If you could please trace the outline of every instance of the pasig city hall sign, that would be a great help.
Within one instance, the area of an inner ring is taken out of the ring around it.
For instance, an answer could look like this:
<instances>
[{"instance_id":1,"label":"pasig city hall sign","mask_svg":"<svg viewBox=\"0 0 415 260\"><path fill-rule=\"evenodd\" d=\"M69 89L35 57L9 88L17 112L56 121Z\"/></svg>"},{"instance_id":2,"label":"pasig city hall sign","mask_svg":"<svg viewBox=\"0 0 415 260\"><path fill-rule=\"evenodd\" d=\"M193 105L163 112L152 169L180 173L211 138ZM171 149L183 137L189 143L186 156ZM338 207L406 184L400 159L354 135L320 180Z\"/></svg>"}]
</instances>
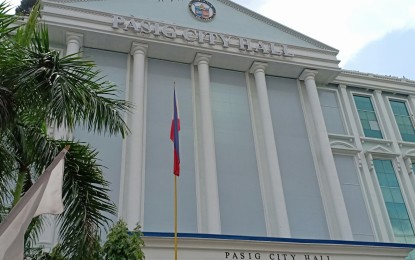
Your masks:
<instances>
[{"instance_id":1,"label":"pasig city hall sign","mask_svg":"<svg viewBox=\"0 0 415 260\"><path fill-rule=\"evenodd\" d=\"M112 28L117 29L122 29L125 31L132 31L136 33L171 39L181 38L188 42L195 42L200 44L207 43L212 46L220 45L224 48L234 47L242 51L247 51L253 53L260 53L275 56L279 56L290 57L294 56L290 51L287 45L250 39L246 38L211 32L189 28L179 28L174 25L161 23L138 19L130 18L127 19L121 16L113 15L112 24Z\"/></svg>"}]
</instances>

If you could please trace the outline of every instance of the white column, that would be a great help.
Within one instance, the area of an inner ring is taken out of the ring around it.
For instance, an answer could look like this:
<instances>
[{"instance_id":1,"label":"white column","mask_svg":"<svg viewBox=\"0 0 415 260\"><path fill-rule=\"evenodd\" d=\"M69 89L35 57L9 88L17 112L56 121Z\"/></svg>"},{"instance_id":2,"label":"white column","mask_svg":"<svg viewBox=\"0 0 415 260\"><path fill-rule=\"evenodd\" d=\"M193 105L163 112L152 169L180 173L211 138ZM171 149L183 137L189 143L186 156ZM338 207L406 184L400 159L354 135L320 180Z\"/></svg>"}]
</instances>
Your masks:
<instances>
[{"instance_id":1,"label":"white column","mask_svg":"<svg viewBox=\"0 0 415 260\"><path fill-rule=\"evenodd\" d=\"M130 53L133 57L133 66L130 75L132 75L132 83L129 88L129 100L135 107L128 116L127 123L132 133L126 137L124 144L125 153L124 163L125 167L124 178L124 190L121 215L120 218L124 218L130 230L134 228L138 222L142 223L143 217L142 211L143 205L143 179L144 169L143 165L144 157L144 128L145 126L144 117L145 73L147 45L139 43L133 43Z\"/></svg>"},{"instance_id":2,"label":"white column","mask_svg":"<svg viewBox=\"0 0 415 260\"><path fill-rule=\"evenodd\" d=\"M66 56L69 55L71 55L80 52L82 46L83 40L83 35L78 33L71 32L67 32L66 35L66 44L67 42Z\"/></svg>"},{"instance_id":3,"label":"white column","mask_svg":"<svg viewBox=\"0 0 415 260\"><path fill-rule=\"evenodd\" d=\"M250 69L250 73L254 73L255 82L257 91L261 124L265 141L265 150L267 166L267 171L264 173L265 185L264 189L266 189L265 193L267 204L267 216L268 222L267 232L269 236L280 237L289 237L291 236L282 182L276 146L270 109L265 75L266 63L254 62Z\"/></svg>"},{"instance_id":4,"label":"white column","mask_svg":"<svg viewBox=\"0 0 415 260\"><path fill-rule=\"evenodd\" d=\"M211 55L198 53L195 58L194 65L197 65L198 71L198 83L200 98L201 126L203 150L203 159L202 157L204 168L202 174L205 194L201 194L205 198L206 208L205 212L207 216L201 216L202 220L202 233L221 234L221 228L219 200L216 161L213 124L211 103L210 94L210 86L209 63Z\"/></svg>"},{"instance_id":5,"label":"white column","mask_svg":"<svg viewBox=\"0 0 415 260\"><path fill-rule=\"evenodd\" d=\"M342 193L340 183L336 169L325 123L319 99L315 80L316 70L305 69L300 76L299 79L304 81L311 111L312 119L314 123L316 136L316 148L317 157L319 162L322 179L322 183L328 185L320 185L321 189L324 189L322 193L323 201L325 205L326 215L331 236L332 239L353 240L353 237L349 220L346 207Z\"/></svg>"}]
</instances>

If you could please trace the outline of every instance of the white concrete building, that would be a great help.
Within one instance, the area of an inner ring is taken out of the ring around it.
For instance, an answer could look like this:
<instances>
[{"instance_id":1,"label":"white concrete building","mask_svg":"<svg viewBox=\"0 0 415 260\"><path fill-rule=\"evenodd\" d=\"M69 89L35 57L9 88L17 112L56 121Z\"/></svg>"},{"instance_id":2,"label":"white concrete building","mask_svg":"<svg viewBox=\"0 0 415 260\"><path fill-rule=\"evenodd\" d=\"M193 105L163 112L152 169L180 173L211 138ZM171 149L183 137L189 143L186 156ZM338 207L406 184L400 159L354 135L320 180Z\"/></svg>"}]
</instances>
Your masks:
<instances>
[{"instance_id":1,"label":"white concrete building","mask_svg":"<svg viewBox=\"0 0 415 260\"><path fill-rule=\"evenodd\" d=\"M227 0L192 1L124 0L43 0L42 16L48 26L53 47L67 54L81 51L85 58L93 60L108 78L120 86L120 96L136 104L134 111L127 120L132 132L125 140L91 135L80 129L74 130L74 137L89 142L100 150L107 178L111 182L112 198L119 207L118 217L126 220L130 227L140 221L146 236L146 259L173 259L173 163L172 146L169 135L171 121L174 81L177 89L181 121L181 175L179 179L179 259L268 259L283 260L404 259L415 243L415 179L412 165L415 161L415 137L413 113L415 109L415 81L399 78L342 70L336 57L339 51ZM46 245L56 243L51 231L41 242Z\"/></svg>"}]
</instances>

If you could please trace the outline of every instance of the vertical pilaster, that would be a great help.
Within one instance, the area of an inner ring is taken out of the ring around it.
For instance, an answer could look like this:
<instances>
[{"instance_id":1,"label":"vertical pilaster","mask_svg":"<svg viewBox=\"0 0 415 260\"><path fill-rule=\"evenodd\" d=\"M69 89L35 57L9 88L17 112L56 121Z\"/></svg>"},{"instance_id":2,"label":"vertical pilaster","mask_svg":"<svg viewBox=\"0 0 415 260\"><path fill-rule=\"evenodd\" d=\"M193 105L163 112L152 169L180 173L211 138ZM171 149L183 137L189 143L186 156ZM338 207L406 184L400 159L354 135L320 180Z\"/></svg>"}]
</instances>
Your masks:
<instances>
[{"instance_id":1,"label":"vertical pilaster","mask_svg":"<svg viewBox=\"0 0 415 260\"><path fill-rule=\"evenodd\" d=\"M415 181L414 170L412 166L412 162L415 162L415 159L407 157L406 159L405 157L405 163L407 167L408 174L412 184L413 189L415 192ZM409 101L408 103L410 108L412 112L411 115L412 122L415 123L415 119L413 114L412 113L415 113L415 95L409 95L408 97Z\"/></svg>"},{"instance_id":2,"label":"vertical pilaster","mask_svg":"<svg viewBox=\"0 0 415 260\"><path fill-rule=\"evenodd\" d=\"M124 190L122 206L121 218L124 218L127 223L129 229L132 230L138 222L142 222L143 194L143 180L144 168L143 164L144 158L144 130L145 124L144 119L145 79L146 55L148 47L147 44L137 43L133 42L130 53L133 57L133 66L131 70L132 80L129 90L129 100L134 106L133 112L129 114L127 122L132 133L127 136L124 145L125 153L124 163L125 167L124 178Z\"/></svg>"},{"instance_id":3,"label":"vertical pilaster","mask_svg":"<svg viewBox=\"0 0 415 260\"><path fill-rule=\"evenodd\" d=\"M393 128L391 119L386 108L386 105L383 99L381 90L375 90L373 91L374 95L374 100L378 107L379 113L381 115L378 120L382 121L384 128L383 134L385 139L391 139L396 140ZM393 142L393 146L396 151L400 149L399 148L396 142Z\"/></svg>"},{"instance_id":4,"label":"vertical pilaster","mask_svg":"<svg viewBox=\"0 0 415 260\"><path fill-rule=\"evenodd\" d=\"M254 62L250 69L250 73L254 74L256 89L257 89L258 101L261 122L265 143L264 141L267 166L267 170L263 173L265 182L264 193L267 204L266 216L267 220L267 233L269 236L280 237L290 237L290 230L284 195L282 182L274 134L268 96L265 74L267 63Z\"/></svg>"},{"instance_id":5,"label":"vertical pilaster","mask_svg":"<svg viewBox=\"0 0 415 260\"><path fill-rule=\"evenodd\" d=\"M315 149L317 154L318 161L320 166L320 170L322 185L326 192L322 192L323 201L326 208L326 214L329 228L332 239L353 240L353 237L345 203L341 190L340 182L337 173L325 123L319 99L315 80L316 70L305 69L300 76L299 79L304 81L305 86L310 106L312 119L315 127L316 141Z\"/></svg>"},{"instance_id":6,"label":"vertical pilaster","mask_svg":"<svg viewBox=\"0 0 415 260\"><path fill-rule=\"evenodd\" d=\"M202 220L201 232L204 233L221 234L221 226L219 200L216 161L213 124L211 103L210 94L210 86L209 63L211 55L198 53L195 58L194 63L197 67L198 71L198 83L200 99L201 125L202 151L203 168L201 174L201 179L205 194L201 195L205 198L202 207L205 207L206 216L200 216Z\"/></svg>"}]
</instances>

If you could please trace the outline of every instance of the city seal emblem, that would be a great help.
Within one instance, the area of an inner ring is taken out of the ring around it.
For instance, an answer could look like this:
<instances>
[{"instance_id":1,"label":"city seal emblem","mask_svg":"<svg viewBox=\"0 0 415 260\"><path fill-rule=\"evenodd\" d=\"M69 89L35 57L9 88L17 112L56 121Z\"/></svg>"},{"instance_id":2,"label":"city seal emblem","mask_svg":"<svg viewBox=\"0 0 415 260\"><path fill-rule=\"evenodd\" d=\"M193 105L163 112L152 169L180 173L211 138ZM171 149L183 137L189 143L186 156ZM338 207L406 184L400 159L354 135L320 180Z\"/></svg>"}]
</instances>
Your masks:
<instances>
[{"instance_id":1,"label":"city seal emblem","mask_svg":"<svg viewBox=\"0 0 415 260\"><path fill-rule=\"evenodd\" d=\"M191 0L189 4L189 9L192 14L197 18L201 20L208 21L213 19L216 14L216 10L214 6L210 3L208 1L202 0Z\"/></svg>"}]
</instances>

